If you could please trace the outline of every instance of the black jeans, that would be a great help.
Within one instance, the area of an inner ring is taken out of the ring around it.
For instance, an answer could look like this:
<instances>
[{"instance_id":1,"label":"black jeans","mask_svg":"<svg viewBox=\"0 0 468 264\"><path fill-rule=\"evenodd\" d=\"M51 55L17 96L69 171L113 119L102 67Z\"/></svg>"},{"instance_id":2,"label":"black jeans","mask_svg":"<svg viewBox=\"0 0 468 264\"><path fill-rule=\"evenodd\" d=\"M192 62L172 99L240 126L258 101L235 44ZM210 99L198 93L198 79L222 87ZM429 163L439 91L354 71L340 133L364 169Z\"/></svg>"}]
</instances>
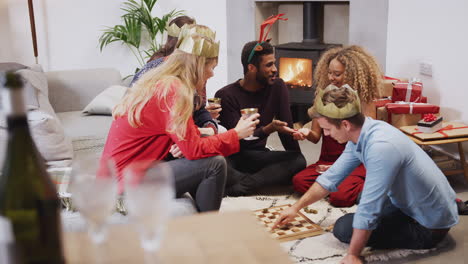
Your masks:
<instances>
[{"instance_id":1,"label":"black jeans","mask_svg":"<svg viewBox=\"0 0 468 264\"><path fill-rule=\"evenodd\" d=\"M377 249L392 249L396 248L415 249L427 249L435 247L446 235L449 229L442 231L434 231L423 226L410 217L406 215L400 210L396 210L382 216L376 229L372 233L367 244L367 246ZM354 215L353 213L342 216L336 221L333 232L335 237L342 242L346 243L350 243L353 230L352 226Z\"/></svg>"},{"instance_id":2,"label":"black jeans","mask_svg":"<svg viewBox=\"0 0 468 264\"><path fill-rule=\"evenodd\" d=\"M224 157L218 156L196 160L188 160L184 158L176 159L167 162L171 167L174 174L176 194L178 197L187 192L191 194L195 201L198 210L201 212L217 210L220 208L221 200L224 195L224 191L226 180L226 161Z\"/></svg>"},{"instance_id":3,"label":"black jeans","mask_svg":"<svg viewBox=\"0 0 468 264\"><path fill-rule=\"evenodd\" d=\"M300 152L292 151L270 151L266 150L254 150L242 151L226 158L228 166L227 175L226 194L230 196L238 196L251 194L260 187L273 185L286 184L290 184L293 175L305 168L306 164L305 158Z\"/></svg>"}]
</instances>

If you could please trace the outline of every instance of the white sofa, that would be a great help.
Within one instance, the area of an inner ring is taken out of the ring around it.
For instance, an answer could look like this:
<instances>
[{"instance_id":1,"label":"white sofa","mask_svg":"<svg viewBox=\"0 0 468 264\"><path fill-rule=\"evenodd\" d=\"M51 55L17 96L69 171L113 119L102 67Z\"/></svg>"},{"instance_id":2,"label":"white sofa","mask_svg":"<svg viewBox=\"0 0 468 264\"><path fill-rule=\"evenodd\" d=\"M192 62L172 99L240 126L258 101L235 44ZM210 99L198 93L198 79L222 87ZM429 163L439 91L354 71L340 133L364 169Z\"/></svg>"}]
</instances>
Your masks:
<instances>
[{"instance_id":1,"label":"white sofa","mask_svg":"<svg viewBox=\"0 0 468 264\"><path fill-rule=\"evenodd\" d=\"M120 73L116 69L108 68L101 68L99 69L73 70L63 71L52 71L46 73L49 90L49 99L63 126L66 136L70 138L73 144L74 158L80 158L81 155L95 155L100 156L112 121L112 117L108 115L86 115L81 112L97 95L107 88L113 85L122 85L122 79Z\"/></svg>"}]
</instances>

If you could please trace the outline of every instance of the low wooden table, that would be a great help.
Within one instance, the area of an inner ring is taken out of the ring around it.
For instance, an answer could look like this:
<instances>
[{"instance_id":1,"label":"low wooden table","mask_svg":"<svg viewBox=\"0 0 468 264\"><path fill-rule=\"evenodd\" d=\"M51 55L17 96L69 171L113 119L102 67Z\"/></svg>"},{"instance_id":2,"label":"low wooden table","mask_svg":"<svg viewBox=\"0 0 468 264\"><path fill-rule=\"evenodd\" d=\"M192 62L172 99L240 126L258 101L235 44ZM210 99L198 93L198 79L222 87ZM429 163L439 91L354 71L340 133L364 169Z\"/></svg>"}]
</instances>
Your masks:
<instances>
[{"instance_id":1,"label":"low wooden table","mask_svg":"<svg viewBox=\"0 0 468 264\"><path fill-rule=\"evenodd\" d=\"M268 263L277 264L292 263L287 254L280 246L278 241L272 239L257 222L252 212L238 212L234 213L209 213L177 218L170 222L162 247L159 253L160 263L171 264L205 264L216 263L231 264ZM129 225L113 225L110 229L108 240L99 248L101 256L104 256L104 263L144 263L145 254L139 243L139 239L134 227ZM64 234L65 252L67 263L94 263L93 256L96 250L85 232L70 232Z\"/></svg>"},{"instance_id":2,"label":"low wooden table","mask_svg":"<svg viewBox=\"0 0 468 264\"><path fill-rule=\"evenodd\" d=\"M417 144L420 145L437 145L442 144L457 143L460 157L460 161L462 169L456 170L444 170L444 174L447 175L452 175L456 174L463 173L466 181L468 182L468 165L465 159L465 155L463 147L463 142L468 141L468 136L459 137L455 138L433 139L434 140L422 140L418 138L404 130L402 130L409 138Z\"/></svg>"}]
</instances>

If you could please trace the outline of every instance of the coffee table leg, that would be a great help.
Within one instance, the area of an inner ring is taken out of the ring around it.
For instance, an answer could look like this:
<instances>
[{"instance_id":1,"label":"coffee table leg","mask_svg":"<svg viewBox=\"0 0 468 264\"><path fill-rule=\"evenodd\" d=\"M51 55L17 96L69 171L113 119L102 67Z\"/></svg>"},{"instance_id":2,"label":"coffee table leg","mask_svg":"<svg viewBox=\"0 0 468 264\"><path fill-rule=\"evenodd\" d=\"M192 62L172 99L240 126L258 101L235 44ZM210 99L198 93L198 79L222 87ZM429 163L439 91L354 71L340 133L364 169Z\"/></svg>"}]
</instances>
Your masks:
<instances>
[{"instance_id":1,"label":"coffee table leg","mask_svg":"<svg viewBox=\"0 0 468 264\"><path fill-rule=\"evenodd\" d=\"M468 164L466 163L464 150L463 147L463 142L458 142L458 146L460 158L460 160L464 174L465 179L468 183Z\"/></svg>"}]
</instances>

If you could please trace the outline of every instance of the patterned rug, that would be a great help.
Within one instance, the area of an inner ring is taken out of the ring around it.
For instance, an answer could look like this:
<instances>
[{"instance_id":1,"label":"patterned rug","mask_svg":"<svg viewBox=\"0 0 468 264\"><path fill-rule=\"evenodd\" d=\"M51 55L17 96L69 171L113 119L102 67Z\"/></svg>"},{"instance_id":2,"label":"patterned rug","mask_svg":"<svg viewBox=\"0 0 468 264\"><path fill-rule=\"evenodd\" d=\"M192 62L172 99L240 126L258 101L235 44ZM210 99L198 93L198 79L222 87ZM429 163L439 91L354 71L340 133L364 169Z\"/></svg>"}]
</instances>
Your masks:
<instances>
[{"instance_id":1,"label":"patterned rug","mask_svg":"<svg viewBox=\"0 0 468 264\"><path fill-rule=\"evenodd\" d=\"M281 245L288 253L292 260L296 263L304 263L308 264L317 263L323 264L332 263L338 263L347 253L348 245L337 240L330 231L322 235L281 243ZM284 204L293 204L299 197L291 191L287 195L281 194L273 194L244 197L227 197L223 199L220 212L227 212L241 210L256 210ZM300 211L324 229L334 224L337 219L345 214L355 212L358 206L346 208L336 208L332 206L324 199L308 207L310 209L315 209L317 214L307 213L303 210ZM426 254L439 249L419 250L408 250L404 249L394 250L385 250L371 251L370 248L366 248L363 254L367 263L377 263L394 259L401 259L408 256ZM446 246L445 240L439 246L440 249Z\"/></svg>"}]
</instances>

